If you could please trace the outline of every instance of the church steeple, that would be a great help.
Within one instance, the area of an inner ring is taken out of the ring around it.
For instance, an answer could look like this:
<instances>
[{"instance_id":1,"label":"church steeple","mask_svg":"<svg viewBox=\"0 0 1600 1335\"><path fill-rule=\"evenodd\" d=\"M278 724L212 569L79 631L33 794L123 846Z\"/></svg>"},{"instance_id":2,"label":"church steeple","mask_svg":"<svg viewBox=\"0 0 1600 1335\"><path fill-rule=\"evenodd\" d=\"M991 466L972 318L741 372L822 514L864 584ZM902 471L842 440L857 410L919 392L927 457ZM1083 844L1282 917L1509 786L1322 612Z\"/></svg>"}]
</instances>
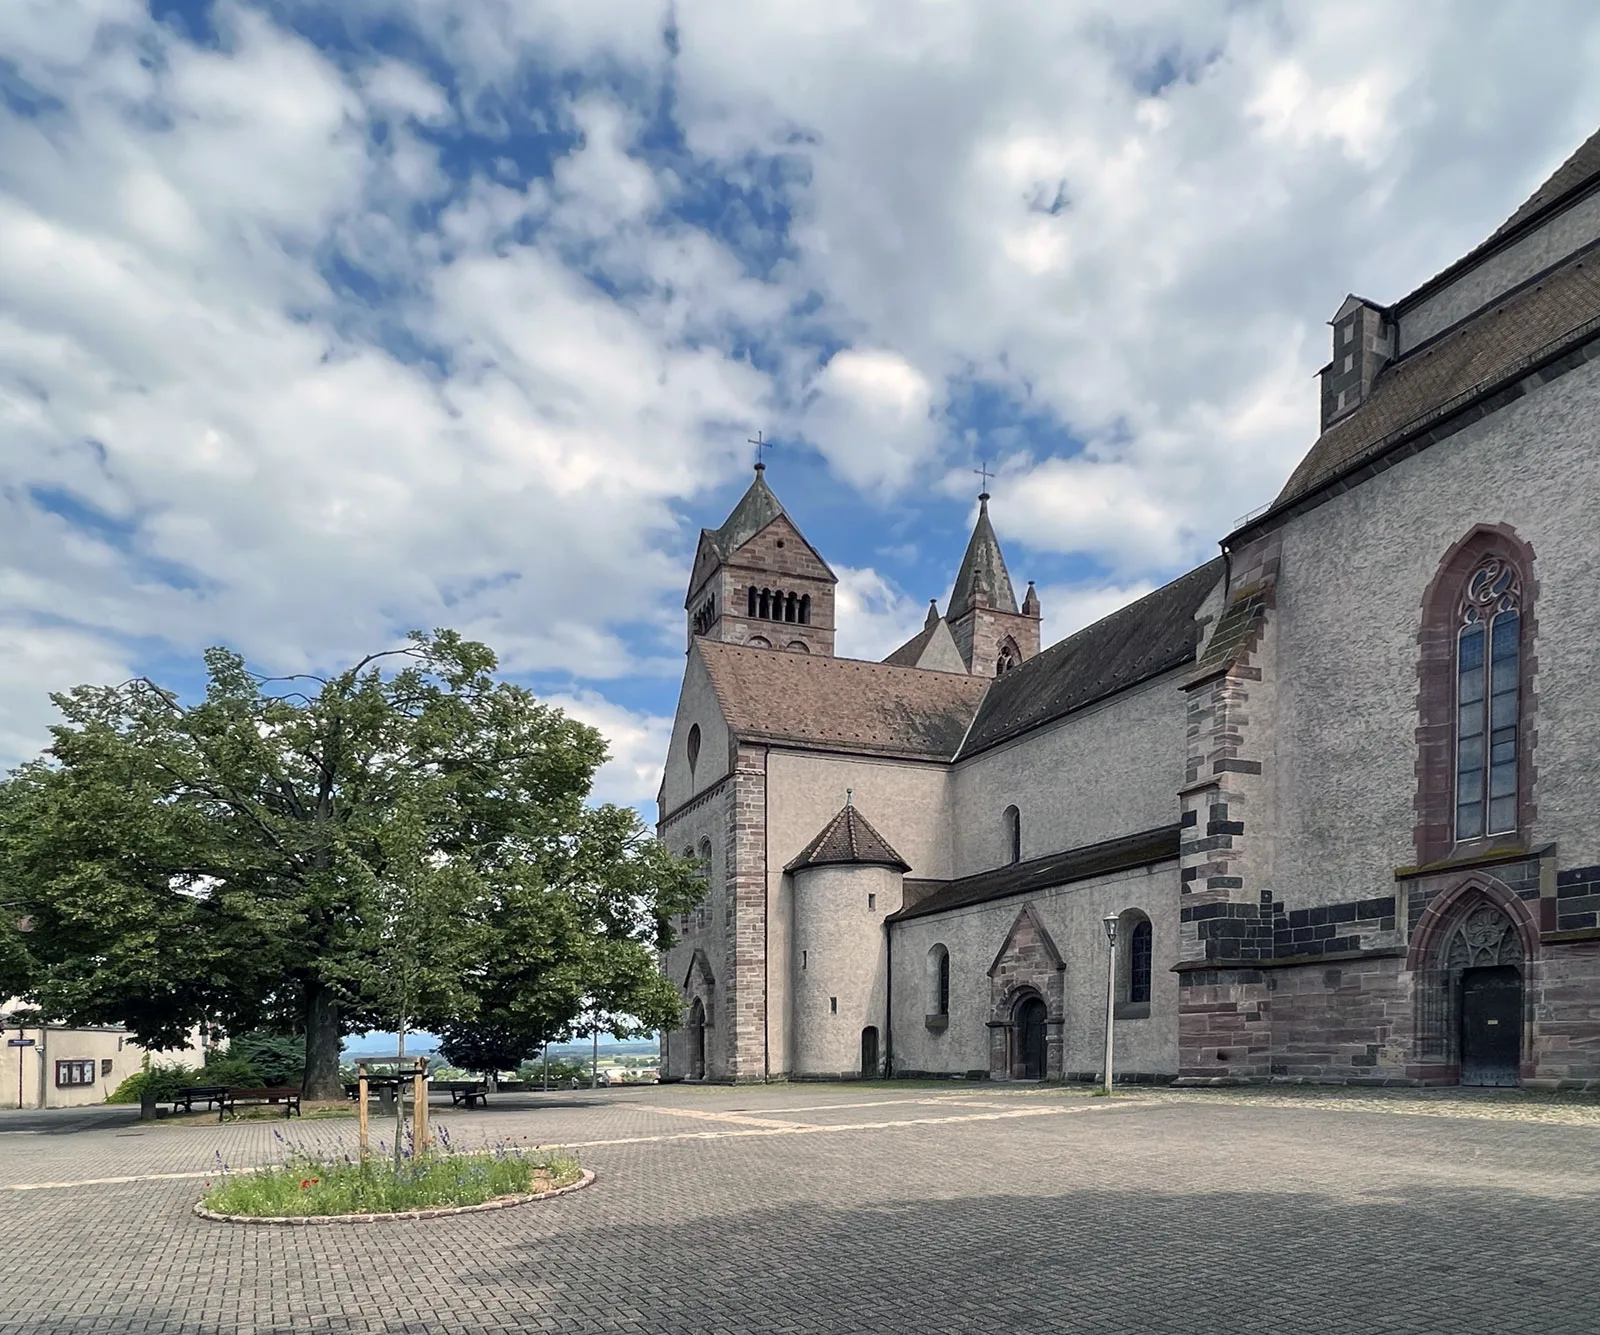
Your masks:
<instances>
[{"instance_id":1,"label":"church steeple","mask_svg":"<svg viewBox=\"0 0 1600 1335\"><path fill-rule=\"evenodd\" d=\"M757 461L753 481L720 527L702 530L685 606L689 614L689 637L701 636L768 649L833 656L835 575L801 533L765 479L765 464Z\"/></svg>"},{"instance_id":2,"label":"church steeple","mask_svg":"<svg viewBox=\"0 0 1600 1335\"><path fill-rule=\"evenodd\" d=\"M1019 612L1013 585L988 512L989 492L979 494L979 514L956 579L947 618L956 644L970 674L986 676L1000 675L1037 654L1040 646L1040 609L1037 594L1030 582L1026 601Z\"/></svg>"},{"instance_id":3,"label":"church steeple","mask_svg":"<svg viewBox=\"0 0 1600 1335\"><path fill-rule=\"evenodd\" d=\"M985 492L979 495L980 511L955 583L948 615L952 621L979 604L1015 615L1019 611L1008 571L988 513L989 494Z\"/></svg>"}]
</instances>

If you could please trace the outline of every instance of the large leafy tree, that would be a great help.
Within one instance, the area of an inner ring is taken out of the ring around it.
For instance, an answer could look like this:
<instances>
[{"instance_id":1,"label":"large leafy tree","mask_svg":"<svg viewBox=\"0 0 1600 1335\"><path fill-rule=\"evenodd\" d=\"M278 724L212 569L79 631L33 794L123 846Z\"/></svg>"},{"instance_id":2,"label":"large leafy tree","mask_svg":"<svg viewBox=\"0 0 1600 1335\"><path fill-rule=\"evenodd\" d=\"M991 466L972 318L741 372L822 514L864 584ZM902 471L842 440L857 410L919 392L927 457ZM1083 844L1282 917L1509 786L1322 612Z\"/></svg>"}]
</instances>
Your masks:
<instances>
[{"instance_id":1,"label":"large leafy tree","mask_svg":"<svg viewBox=\"0 0 1600 1335\"><path fill-rule=\"evenodd\" d=\"M670 940L670 921L702 893L694 867L649 840L632 810L585 805L605 744L598 733L496 677L492 651L445 631L413 635L405 648L371 655L333 677L267 678L251 673L236 653L210 650L205 698L192 703L147 679L53 696L64 717L46 754L0 784L0 900L33 921L13 968L30 1000L64 1022L123 1022L147 1045L173 1045L198 1022L237 1031L261 1027L305 1033L307 1096L336 1098L341 1035L397 1022L444 1029L478 1017L557 1031L576 1020L586 998L631 977L619 1009L665 1023L673 1011L649 962Z\"/></svg>"}]
</instances>

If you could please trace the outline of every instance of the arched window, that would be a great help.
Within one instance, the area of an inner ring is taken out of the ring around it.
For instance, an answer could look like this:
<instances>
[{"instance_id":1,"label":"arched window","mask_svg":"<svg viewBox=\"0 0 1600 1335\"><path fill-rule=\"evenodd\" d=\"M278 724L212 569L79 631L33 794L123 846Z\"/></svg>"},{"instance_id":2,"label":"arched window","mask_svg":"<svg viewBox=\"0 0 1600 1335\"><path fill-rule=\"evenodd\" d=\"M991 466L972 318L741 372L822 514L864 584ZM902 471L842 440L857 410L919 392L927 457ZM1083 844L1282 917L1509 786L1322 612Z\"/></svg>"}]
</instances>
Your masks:
<instances>
[{"instance_id":1,"label":"arched window","mask_svg":"<svg viewBox=\"0 0 1600 1335\"><path fill-rule=\"evenodd\" d=\"M771 641L762 636L751 636L746 642L750 647L767 648L771 648Z\"/></svg>"},{"instance_id":2,"label":"arched window","mask_svg":"<svg viewBox=\"0 0 1600 1335\"><path fill-rule=\"evenodd\" d=\"M758 616L762 619L770 619L771 593L770 589L762 588L760 595Z\"/></svg>"},{"instance_id":3,"label":"arched window","mask_svg":"<svg viewBox=\"0 0 1600 1335\"><path fill-rule=\"evenodd\" d=\"M809 654L809 647L802 641L795 640L788 643L787 647L788 651L803 654Z\"/></svg>"},{"instance_id":4,"label":"arched window","mask_svg":"<svg viewBox=\"0 0 1600 1335\"><path fill-rule=\"evenodd\" d=\"M696 925L699 930L706 926L710 913L710 901L712 885L712 846L709 839L702 839L699 846L698 854L701 876L706 886L706 892L696 910Z\"/></svg>"},{"instance_id":5,"label":"arched window","mask_svg":"<svg viewBox=\"0 0 1600 1335\"><path fill-rule=\"evenodd\" d=\"M1000 676L1020 665L1021 659L1020 650L1013 639L1009 637L1003 642L996 663L996 676Z\"/></svg>"},{"instance_id":6,"label":"arched window","mask_svg":"<svg viewBox=\"0 0 1600 1335\"><path fill-rule=\"evenodd\" d=\"M1507 525L1477 527L1449 552L1424 596L1420 637L1417 822L1414 835L1419 866L1467 851L1460 846L1493 841L1508 842L1527 837L1532 811L1534 747L1532 733L1536 590L1533 578L1533 553Z\"/></svg>"},{"instance_id":7,"label":"arched window","mask_svg":"<svg viewBox=\"0 0 1600 1335\"><path fill-rule=\"evenodd\" d=\"M689 731L686 743L686 753L692 782L701 746L701 732L698 724L693 724Z\"/></svg>"},{"instance_id":8,"label":"arched window","mask_svg":"<svg viewBox=\"0 0 1600 1335\"><path fill-rule=\"evenodd\" d=\"M1128 942L1127 998L1130 1003L1149 1003L1151 998L1153 930L1150 920L1141 917L1133 923Z\"/></svg>"},{"instance_id":9,"label":"arched window","mask_svg":"<svg viewBox=\"0 0 1600 1335\"><path fill-rule=\"evenodd\" d=\"M927 1013L930 1017L945 1017L949 1016L950 990L950 966L948 950L943 944L935 944L928 952L927 980L928 984Z\"/></svg>"},{"instance_id":10,"label":"arched window","mask_svg":"<svg viewBox=\"0 0 1600 1335\"><path fill-rule=\"evenodd\" d=\"M1456 741L1456 837L1458 841L1514 831L1517 827L1517 766L1520 683L1520 581L1516 568L1500 556L1489 556L1472 573L1460 600L1456 663L1457 736Z\"/></svg>"},{"instance_id":11,"label":"arched window","mask_svg":"<svg viewBox=\"0 0 1600 1335\"><path fill-rule=\"evenodd\" d=\"M787 596L785 603L784 616L785 621L791 623L795 622L797 618L798 597L792 590Z\"/></svg>"},{"instance_id":12,"label":"arched window","mask_svg":"<svg viewBox=\"0 0 1600 1335\"><path fill-rule=\"evenodd\" d=\"M1020 811L1015 805L1006 807L1003 817L1003 822L1006 851L1006 862L1011 865L1021 861L1021 840Z\"/></svg>"},{"instance_id":13,"label":"arched window","mask_svg":"<svg viewBox=\"0 0 1600 1335\"><path fill-rule=\"evenodd\" d=\"M751 585L748 590L747 603L747 615L753 618L757 616L758 602L758 592L755 586Z\"/></svg>"}]
</instances>

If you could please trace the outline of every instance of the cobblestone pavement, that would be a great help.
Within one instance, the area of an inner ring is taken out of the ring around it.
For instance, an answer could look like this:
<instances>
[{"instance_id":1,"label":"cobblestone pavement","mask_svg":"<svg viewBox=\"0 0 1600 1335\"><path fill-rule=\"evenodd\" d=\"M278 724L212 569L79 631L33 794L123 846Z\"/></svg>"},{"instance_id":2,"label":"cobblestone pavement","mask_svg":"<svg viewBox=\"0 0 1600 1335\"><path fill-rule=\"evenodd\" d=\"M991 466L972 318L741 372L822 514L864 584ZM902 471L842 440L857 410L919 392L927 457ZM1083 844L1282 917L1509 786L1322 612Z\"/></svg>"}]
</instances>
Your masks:
<instances>
[{"instance_id":1,"label":"cobblestone pavement","mask_svg":"<svg viewBox=\"0 0 1600 1335\"><path fill-rule=\"evenodd\" d=\"M436 1113L459 1140L575 1145L600 1180L585 1192L504 1212L362 1226L283 1228L206 1223L188 1212L219 1156L237 1169L282 1156L275 1131L306 1147L352 1139L352 1121L141 1127L126 1111L0 1116L0 1335L133 1332L709 1332L1091 1331L1247 1335L1290 1332L1594 1332L1600 1245L1600 1105L1576 1099L1276 1090L1147 1091L1102 1101L1073 1090L896 1086L675 1087L501 1099L488 1111Z\"/></svg>"}]
</instances>

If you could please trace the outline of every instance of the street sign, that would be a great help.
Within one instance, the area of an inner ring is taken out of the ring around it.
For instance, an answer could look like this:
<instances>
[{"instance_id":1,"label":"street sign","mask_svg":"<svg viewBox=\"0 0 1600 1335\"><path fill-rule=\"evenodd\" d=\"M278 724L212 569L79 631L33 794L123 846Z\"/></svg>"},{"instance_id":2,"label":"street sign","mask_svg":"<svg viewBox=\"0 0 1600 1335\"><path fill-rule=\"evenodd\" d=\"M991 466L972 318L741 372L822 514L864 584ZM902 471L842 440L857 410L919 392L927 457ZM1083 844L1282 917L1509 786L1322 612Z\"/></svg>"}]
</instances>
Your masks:
<instances>
[{"instance_id":1,"label":"street sign","mask_svg":"<svg viewBox=\"0 0 1600 1335\"><path fill-rule=\"evenodd\" d=\"M37 1040L30 1038L15 1038L7 1040L7 1045L10 1047L19 1048L35 1046Z\"/></svg>"}]
</instances>

